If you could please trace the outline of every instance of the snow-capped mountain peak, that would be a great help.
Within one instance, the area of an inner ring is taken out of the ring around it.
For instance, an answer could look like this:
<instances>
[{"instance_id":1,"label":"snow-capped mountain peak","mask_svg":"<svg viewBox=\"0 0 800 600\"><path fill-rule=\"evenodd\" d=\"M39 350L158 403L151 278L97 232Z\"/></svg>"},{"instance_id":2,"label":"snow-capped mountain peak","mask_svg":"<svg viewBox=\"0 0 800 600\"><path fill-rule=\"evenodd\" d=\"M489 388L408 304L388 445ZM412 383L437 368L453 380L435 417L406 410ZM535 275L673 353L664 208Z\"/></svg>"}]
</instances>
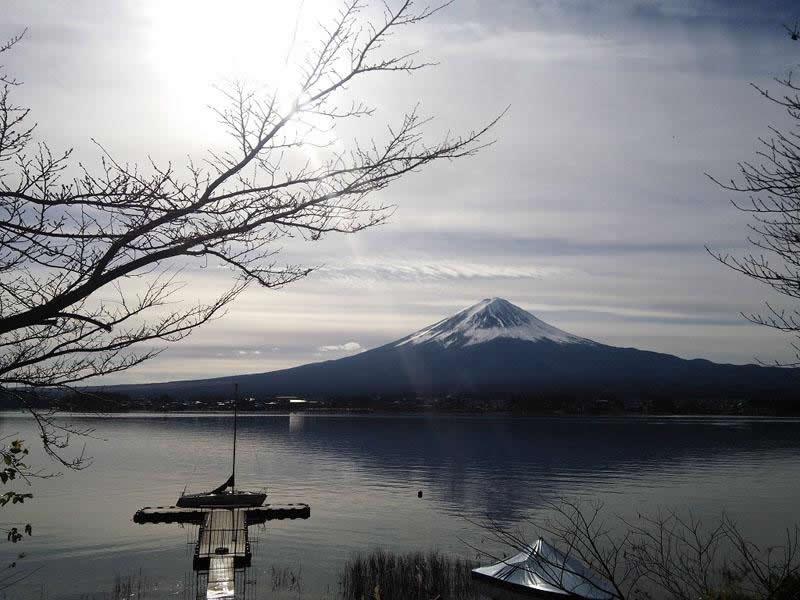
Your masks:
<instances>
[{"instance_id":1,"label":"snow-capped mountain peak","mask_svg":"<svg viewBox=\"0 0 800 600\"><path fill-rule=\"evenodd\" d=\"M486 299L447 318L398 341L395 346L424 344L434 342L446 347L474 345L499 338L538 341L548 340L559 343L570 343L593 344L591 340L578 337L545 323L528 312L502 298Z\"/></svg>"}]
</instances>

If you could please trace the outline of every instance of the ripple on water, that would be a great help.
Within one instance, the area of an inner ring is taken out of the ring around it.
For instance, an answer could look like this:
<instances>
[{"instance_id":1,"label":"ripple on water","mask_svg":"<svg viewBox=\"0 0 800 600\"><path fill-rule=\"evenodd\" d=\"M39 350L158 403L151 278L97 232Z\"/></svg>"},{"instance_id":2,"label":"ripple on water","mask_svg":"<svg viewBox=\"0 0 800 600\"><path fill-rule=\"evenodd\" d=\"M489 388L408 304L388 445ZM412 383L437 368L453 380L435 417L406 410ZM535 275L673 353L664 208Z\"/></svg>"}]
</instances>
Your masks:
<instances>
[{"instance_id":1,"label":"ripple on water","mask_svg":"<svg viewBox=\"0 0 800 600\"><path fill-rule=\"evenodd\" d=\"M313 506L310 521L275 522L258 529L253 572L267 578L270 566L302 569L305 594L313 595L336 583L336 573L350 552L384 546L404 550L434 547L471 557L464 540L481 535L467 520L493 515L513 524L540 516L545 502L569 495L602 500L614 514L629 515L660 508L690 508L699 516L715 516L724 508L754 537L781 530L796 517L795 506L800 505L800 420L638 418L514 418L306 416L302 418L246 417L240 423L239 484L269 489L271 502L305 501ZM36 501L14 509L19 520L35 522L35 537L26 542L32 558L45 566L25 590L31 598L40 598L43 584L52 600L109 586L115 574L142 571L174 592L190 571L192 531L175 526L134 525L131 514L143 505L170 505L185 486L196 490L220 483L229 469L230 418L220 415L149 417L124 415L105 420L85 419L105 441L89 440L88 451L98 459L90 470L36 483ZM24 437L31 423L18 418L13 425Z\"/></svg>"}]
</instances>

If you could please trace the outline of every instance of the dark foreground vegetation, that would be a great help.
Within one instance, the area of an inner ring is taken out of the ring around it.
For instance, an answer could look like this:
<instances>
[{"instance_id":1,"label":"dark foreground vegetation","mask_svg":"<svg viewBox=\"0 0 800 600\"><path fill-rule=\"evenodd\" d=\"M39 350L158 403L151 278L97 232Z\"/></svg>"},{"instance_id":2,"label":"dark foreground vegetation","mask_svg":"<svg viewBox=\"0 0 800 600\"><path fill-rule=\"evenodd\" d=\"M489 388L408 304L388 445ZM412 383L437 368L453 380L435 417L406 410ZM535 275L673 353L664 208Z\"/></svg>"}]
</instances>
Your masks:
<instances>
[{"instance_id":1,"label":"dark foreground vegetation","mask_svg":"<svg viewBox=\"0 0 800 600\"><path fill-rule=\"evenodd\" d=\"M611 600L800 600L800 563L797 552L797 530L789 531L782 544L762 549L732 533L725 521L708 530L695 521L678 521L674 515L667 518L648 519L650 533L659 535L657 543L643 545L638 526L621 532L617 540L625 540L623 544L609 543L606 521L597 522L596 514L584 511L585 525L571 524L568 529L547 531L556 539L564 535L572 536L573 553L580 554L587 550L585 543L593 543L597 559L613 562L614 584L619 586L612 593ZM269 579L244 593L246 597L260 597L268 592L281 599L350 600L489 600L475 587L470 572L478 563L434 551L399 553L377 548L371 552L354 554L346 562L338 576L338 589L317 597L304 593L302 575L286 568L272 570ZM110 591L84 596L83 600L149 600L159 597L159 588L140 573L132 576L117 577ZM514 550L522 540L486 524L487 531L503 536L508 550ZM604 567L587 555L595 570L603 571ZM732 554L723 547L728 541L734 543ZM492 562L494 558L487 556L483 563ZM562 504L563 511L573 510Z\"/></svg>"},{"instance_id":2,"label":"dark foreground vegetation","mask_svg":"<svg viewBox=\"0 0 800 600\"><path fill-rule=\"evenodd\" d=\"M605 581L602 588L609 593L609 600L800 600L800 524L789 527L783 532L772 532L770 544L756 544L745 536L735 522L723 513L718 519L700 520L689 512L681 513L670 511L638 515L634 518L626 518L609 513L600 501L562 499L544 502L542 515L519 523L512 529L491 521L477 524L501 547L523 552L533 540L529 531L543 537L569 557L585 564ZM547 563L551 572L562 573L564 562ZM561 587L560 579L546 582L556 587ZM494 556L494 563L502 558Z\"/></svg>"},{"instance_id":3,"label":"dark foreground vegetation","mask_svg":"<svg viewBox=\"0 0 800 600\"><path fill-rule=\"evenodd\" d=\"M448 556L437 551L398 553L380 549L367 553L358 553L350 557L338 577L338 592L333 592L317 597L305 593L302 574L291 569L271 567L268 578L259 578L259 585L248 585L247 591L236 593L248 598L274 597L289 600L299 599L324 600L484 600L473 587L470 572L477 564L460 558ZM81 600L154 600L164 594L157 584L149 580L142 572L126 576L117 575L110 590L82 596Z\"/></svg>"},{"instance_id":4,"label":"dark foreground vegetation","mask_svg":"<svg viewBox=\"0 0 800 600\"><path fill-rule=\"evenodd\" d=\"M365 554L360 553L350 557L343 570L340 581L343 600L427 600L435 598L443 600L475 600L479 598L472 584L470 572L478 564L459 558L455 558L433 551L427 553L417 552L400 554L380 549Z\"/></svg>"},{"instance_id":5,"label":"dark foreground vegetation","mask_svg":"<svg viewBox=\"0 0 800 600\"><path fill-rule=\"evenodd\" d=\"M477 564L463 559L450 557L437 552L395 553L379 549L366 554L357 554L348 560L340 577L340 600L488 600L475 586L470 573ZM618 596L640 600L652 600L660 598L672 600L800 600L800 574L796 571L788 574L779 572L779 564L774 564L774 571L764 573L767 578L759 591L750 587L752 571L747 575L735 566L720 563L715 586L694 596L694 582L677 580L681 567L676 564L674 587L670 589L635 590L631 595ZM692 547L686 550L694 551L703 549ZM669 572L664 572L667 578L671 576Z\"/></svg>"}]
</instances>

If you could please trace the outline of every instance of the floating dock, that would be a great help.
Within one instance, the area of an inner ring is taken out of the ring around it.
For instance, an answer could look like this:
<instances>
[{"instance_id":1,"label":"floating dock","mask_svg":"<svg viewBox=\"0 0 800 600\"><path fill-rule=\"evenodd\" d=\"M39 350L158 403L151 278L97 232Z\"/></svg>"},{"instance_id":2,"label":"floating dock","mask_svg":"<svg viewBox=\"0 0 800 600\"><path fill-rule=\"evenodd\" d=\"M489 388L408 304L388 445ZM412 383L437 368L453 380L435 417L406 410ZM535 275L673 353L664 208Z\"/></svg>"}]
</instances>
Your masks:
<instances>
[{"instance_id":1,"label":"floating dock","mask_svg":"<svg viewBox=\"0 0 800 600\"><path fill-rule=\"evenodd\" d=\"M266 492L237 491L235 484L236 474L236 459L238 382L234 386L234 404L232 467L230 477L221 485L206 493L182 495L177 501L184 506L171 506L145 507L137 511L132 518L135 523L169 524L174 523L199 525L198 534L192 566L197 573L196 600L233 600L244 596L236 593L237 571L242 588L247 586L246 571L251 561L251 550L247 527L273 520L294 519L309 519L311 510L308 504L264 505Z\"/></svg>"},{"instance_id":2,"label":"floating dock","mask_svg":"<svg viewBox=\"0 0 800 600\"><path fill-rule=\"evenodd\" d=\"M260 524L273 520L296 519L308 519L310 515L310 505L303 503L290 503L281 505L268 504L256 507L226 509L206 508L182 508L174 506L145 507L137 511L132 518L135 523L143 524L180 523L202 525L206 514L211 511L222 510L237 510L245 513L246 525Z\"/></svg>"},{"instance_id":3,"label":"floating dock","mask_svg":"<svg viewBox=\"0 0 800 600\"><path fill-rule=\"evenodd\" d=\"M140 524L151 523L155 524L166 523L194 524L199 526L198 536L193 559L193 569L206 577L206 594L203 598L214 599L235 598L234 585L237 569L249 568L252 556L247 527L273 520L296 519L308 519L310 515L310 506L303 503L280 505L268 504L256 507L241 507L219 508L213 507L183 508L174 506L142 508L133 515L133 522Z\"/></svg>"}]
</instances>

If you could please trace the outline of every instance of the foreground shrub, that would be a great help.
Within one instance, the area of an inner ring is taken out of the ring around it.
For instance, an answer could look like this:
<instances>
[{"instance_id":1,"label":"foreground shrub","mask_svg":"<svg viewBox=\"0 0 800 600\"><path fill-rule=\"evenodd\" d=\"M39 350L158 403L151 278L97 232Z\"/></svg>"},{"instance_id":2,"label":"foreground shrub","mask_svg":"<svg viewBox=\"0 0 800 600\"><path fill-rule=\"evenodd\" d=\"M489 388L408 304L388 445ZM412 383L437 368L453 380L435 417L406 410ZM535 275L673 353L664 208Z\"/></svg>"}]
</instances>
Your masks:
<instances>
[{"instance_id":1,"label":"foreground shrub","mask_svg":"<svg viewBox=\"0 0 800 600\"><path fill-rule=\"evenodd\" d=\"M452 558L437 552L415 552L400 554L379 549L368 553L357 553L350 558L343 569L341 584L343 600L430 600L436 598L442 600L477 600L479 596L472 586L470 571L477 565L459 558Z\"/></svg>"}]
</instances>

